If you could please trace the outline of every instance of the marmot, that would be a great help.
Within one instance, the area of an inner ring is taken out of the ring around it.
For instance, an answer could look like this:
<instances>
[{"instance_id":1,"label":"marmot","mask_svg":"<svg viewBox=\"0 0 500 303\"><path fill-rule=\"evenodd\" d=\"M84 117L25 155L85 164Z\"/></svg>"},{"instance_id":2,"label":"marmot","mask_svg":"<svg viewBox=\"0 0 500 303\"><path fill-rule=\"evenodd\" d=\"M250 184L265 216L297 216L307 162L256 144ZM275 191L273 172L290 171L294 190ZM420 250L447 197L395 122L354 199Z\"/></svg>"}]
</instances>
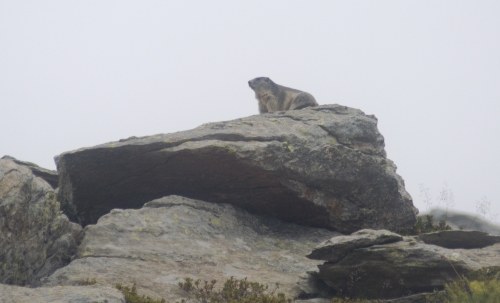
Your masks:
<instances>
[{"instance_id":1,"label":"marmot","mask_svg":"<svg viewBox=\"0 0 500 303\"><path fill-rule=\"evenodd\" d=\"M282 86L275 83L270 79L266 77L259 77L252 80L248 81L249 85L255 92L256 99L259 101L259 113L264 113L277 111L296 110L311 106L318 106L318 104L311 94L294 89Z\"/></svg>"}]
</instances>

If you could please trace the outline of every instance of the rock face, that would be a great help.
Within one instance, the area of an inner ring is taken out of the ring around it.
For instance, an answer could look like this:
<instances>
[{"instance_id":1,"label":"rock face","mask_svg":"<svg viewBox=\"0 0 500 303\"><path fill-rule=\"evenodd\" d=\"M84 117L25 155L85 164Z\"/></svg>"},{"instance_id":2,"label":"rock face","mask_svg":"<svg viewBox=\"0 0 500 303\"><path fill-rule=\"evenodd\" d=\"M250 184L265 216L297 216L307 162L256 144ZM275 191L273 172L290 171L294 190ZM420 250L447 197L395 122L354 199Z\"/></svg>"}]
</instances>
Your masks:
<instances>
[{"instance_id":1,"label":"rock face","mask_svg":"<svg viewBox=\"0 0 500 303\"><path fill-rule=\"evenodd\" d=\"M367 230L369 229L359 231L350 236L340 236L332 238L321 243L318 246L312 253L307 256L308 258L318 260L326 260L330 262L338 262L344 258L355 249L377 245L401 241L404 240L402 236L386 230Z\"/></svg>"},{"instance_id":2,"label":"rock face","mask_svg":"<svg viewBox=\"0 0 500 303\"><path fill-rule=\"evenodd\" d=\"M39 279L52 273L57 269L67 264L76 250L77 242L81 229L79 225L70 222L66 216L59 213L59 204L56 200L54 191L48 183L32 174L31 170L24 166L20 166L10 160L0 159L0 283L23 285L28 284L34 286L39 283Z\"/></svg>"},{"instance_id":3,"label":"rock face","mask_svg":"<svg viewBox=\"0 0 500 303\"><path fill-rule=\"evenodd\" d=\"M51 185L54 189L58 187L59 177L56 171L51 170L43 168L33 163L19 160L13 157L6 155L1 158L1 159L10 160L14 162L19 165L24 166L30 169L34 175L41 178Z\"/></svg>"},{"instance_id":4,"label":"rock face","mask_svg":"<svg viewBox=\"0 0 500 303\"><path fill-rule=\"evenodd\" d=\"M396 165L385 156L383 136L377 130L377 119L358 110L338 105L329 105L295 111L277 112L224 122L206 124L189 131L138 138L133 138L63 153L56 159L60 180L59 200L63 210L71 219L84 225L94 223L113 208L140 208L145 202L171 194L212 202L233 204L254 213L274 216L289 222L347 232L352 232L363 228L390 229L411 226L415 221L416 210L400 176L396 174Z\"/></svg>"},{"instance_id":5,"label":"rock face","mask_svg":"<svg viewBox=\"0 0 500 303\"><path fill-rule=\"evenodd\" d=\"M405 237L401 240L392 243L380 244L375 231L361 231L348 236L335 238L329 242L325 242L314 250L312 254L317 259L329 261L319 266L319 275L324 282L338 292L348 296L352 294L369 298L395 298L423 292L431 292L435 289L443 289L445 283L458 279L457 274L465 274L483 268L497 267L500 263L500 243L480 249L450 249L423 243L416 237ZM371 246L367 241L367 234L373 233ZM358 247L351 244L361 242L357 238L363 239L363 245ZM335 251L337 246L342 258L330 256L338 256ZM346 254L346 247L353 248ZM320 256L323 251L324 256Z\"/></svg>"},{"instance_id":6,"label":"rock face","mask_svg":"<svg viewBox=\"0 0 500 303\"><path fill-rule=\"evenodd\" d=\"M75 285L86 279L96 278L98 285L112 285L119 283L130 285L137 283L138 293L158 299L163 298L169 302L173 302L187 295L176 285L186 277L211 281L216 278L220 285L231 276L239 279L247 277L251 281L266 283L272 288L279 282L279 292L284 292L290 296L299 297L305 292L316 296L314 287L301 287L306 278L299 278L308 271L315 270L320 262L308 259L304 256L313 249L316 244L339 234L332 231L286 223L276 219L252 215L245 211L231 205L209 203L176 196L170 196L147 203L141 210L115 210L99 219L97 225L89 225L84 229L85 237L71 263L43 280L44 286L67 285Z\"/></svg>"},{"instance_id":7,"label":"rock face","mask_svg":"<svg viewBox=\"0 0 500 303\"><path fill-rule=\"evenodd\" d=\"M123 295L120 291L109 287L95 286L59 286L48 288L43 287L34 289L16 286L4 285L0 284L0 303L52 303L56 302L95 303L125 303L125 299Z\"/></svg>"}]
</instances>

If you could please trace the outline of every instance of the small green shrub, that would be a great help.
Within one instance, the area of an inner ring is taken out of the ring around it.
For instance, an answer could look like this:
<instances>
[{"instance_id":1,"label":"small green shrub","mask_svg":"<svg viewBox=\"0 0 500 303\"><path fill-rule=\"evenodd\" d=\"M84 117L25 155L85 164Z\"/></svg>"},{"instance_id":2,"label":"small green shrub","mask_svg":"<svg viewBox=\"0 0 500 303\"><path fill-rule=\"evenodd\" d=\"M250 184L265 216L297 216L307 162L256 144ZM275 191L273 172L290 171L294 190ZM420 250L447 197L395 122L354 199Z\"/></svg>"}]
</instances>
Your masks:
<instances>
[{"instance_id":1,"label":"small green shrub","mask_svg":"<svg viewBox=\"0 0 500 303\"><path fill-rule=\"evenodd\" d=\"M432 303L495 303L500 302L500 268L492 268L494 269L479 270L468 275L468 277L463 276L457 281L445 285L445 291L440 293L436 292L434 294L427 297L427 302Z\"/></svg>"},{"instance_id":2,"label":"small green shrub","mask_svg":"<svg viewBox=\"0 0 500 303\"><path fill-rule=\"evenodd\" d=\"M232 277L223 284L222 289L218 290L215 289L216 280L212 280L211 282L205 281L202 284L200 279L194 281L190 278L185 278L185 283L179 282L179 287L191 295L197 300L202 303L220 303L224 302L231 303L289 303L293 301L291 299L287 299L283 293L274 294L277 288L267 293L268 289L267 285L262 284L255 282L248 282L246 278L241 280L235 279ZM181 302L185 302L183 299Z\"/></svg>"},{"instance_id":3,"label":"small green shrub","mask_svg":"<svg viewBox=\"0 0 500 303\"><path fill-rule=\"evenodd\" d=\"M127 286L123 286L122 284L117 284L116 283L115 288L119 290L124 294L126 303L165 303L167 302L163 299L159 300L151 299L153 298L138 295L135 283L131 288Z\"/></svg>"},{"instance_id":4,"label":"small green shrub","mask_svg":"<svg viewBox=\"0 0 500 303\"><path fill-rule=\"evenodd\" d=\"M404 236L419 235L419 234L433 232L453 229L447 224L445 220L441 220L438 225L434 224L434 219L432 215L425 215L425 223L422 216L417 217L417 222L413 227L406 229L397 229L397 233Z\"/></svg>"}]
</instances>

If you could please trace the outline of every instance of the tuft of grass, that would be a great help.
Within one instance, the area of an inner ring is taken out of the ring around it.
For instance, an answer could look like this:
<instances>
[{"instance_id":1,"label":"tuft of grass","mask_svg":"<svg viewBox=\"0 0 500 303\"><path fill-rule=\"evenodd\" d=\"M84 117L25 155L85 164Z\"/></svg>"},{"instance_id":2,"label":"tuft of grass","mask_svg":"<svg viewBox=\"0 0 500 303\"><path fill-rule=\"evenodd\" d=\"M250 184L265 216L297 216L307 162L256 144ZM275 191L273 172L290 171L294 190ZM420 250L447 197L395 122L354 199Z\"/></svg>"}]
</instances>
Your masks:
<instances>
[{"instance_id":1,"label":"tuft of grass","mask_svg":"<svg viewBox=\"0 0 500 303\"><path fill-rule=\"evenodd\" d=\"M124 294L126 303L166 303L166 302L163 298L160 300L156 300L149 297L141 296L137 293L136 284L134 283L132 287L132 288L123 285L119 283L115 285L115 288L119 290Z\"/></svg>"},{"instance_id":2,"label":"tuft of grass","mask_svg":"<svg viewBox=\"0 0 500 303\"><path fill-rule=\"evenodd\" d=\"M193 280L190 278L185 278L185 282L179 282L179 287L197 300L202 303L221 303L225 302L232 303L291 303L292 299L287 299L283 293L274 294L278 287L278 284L274 290L268 292L268 287L267 285L254 282L249 282L246 278L241 280L235 279L232 277L226 281L220 290L215 289L216 280L200 282L202 280ZM181 303L185 302L183 299Z\"/></svg>"},{"instance_id":3,"label":"tuft of grass","mask_svg":"<svg viewBox=\"0 0 500 303\"><path fill-rule=\"evenodd\" d=\"M444 292L439 292L435 291L433 295L428 295L425 302L432 303L495 303L500 302L500 267L496 268L482 269L469 274L467 276L461 276L460 279L446 285Z\"/></svg>"},{"instance_id":4,"label":"tuft of grass","mask_svg":"<svg viewBox=\"0 0 500 303\"><path fill-rule=\"evenodd\" d=\"M422 215L417 218L417 222L413 227L405 229L397 229L397 233L404 236L408 236L419 235L419 234L433 232L447 230L452 230L452 228L447 224L445 220L441 220L438 224L434 224L434 217L431 215L425 215L425 223Z\"/></svg>"}]
</instances>

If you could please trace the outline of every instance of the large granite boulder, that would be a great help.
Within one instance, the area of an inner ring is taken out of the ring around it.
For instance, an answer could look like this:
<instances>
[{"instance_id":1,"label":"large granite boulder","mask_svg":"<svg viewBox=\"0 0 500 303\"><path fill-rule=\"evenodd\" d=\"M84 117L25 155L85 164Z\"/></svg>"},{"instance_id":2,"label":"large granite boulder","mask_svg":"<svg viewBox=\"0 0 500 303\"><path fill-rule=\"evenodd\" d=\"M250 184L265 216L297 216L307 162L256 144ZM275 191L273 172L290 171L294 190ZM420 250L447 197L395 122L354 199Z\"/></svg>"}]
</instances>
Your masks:
<instances>
[{"instance_id":1,"label":"large granite boulder","mask_svg":"<svg viewBox=\"0 0 500 303\"><path fill-rule=\"evenodd\" d=\"M388 238L387 232L364 230L349 236L338 237L320 244L309 256L315 259L320 259L328 261L319 267L319 277L328 285L341 294L349 296L353 295L376 299L395 298L425 292L431 292L435 289L443 289L445 284L460 278L459 275L468 274L478 269L500 267L500 244L496 244L479 249L450 249L434 245L423 243L419 237L402 237L398 240L381 243L382 236ZM464 242L470 241L467 237L461 237ZM353 245L359 243L363 245Z\"/></svg>"},{"instance_id":2,"label":"large granite boulder","mask_svg":"<svg viewBox=\"0 0 500 303\"><path fill-rule=\"evenodd\" d=\"M0 284L0 303L54 303L58 302L81 303L124 303L126 302L123 294L116 289L104 286L61 286L49 287L29 288L16 286L4 285Z\"/></svg>"},{"instance_id":3,"label":"large granite boulder","mask_svg":"<svg viewBox=\"0 0 500 303\"><path fill-rule=\"evenodd\" d=\"M396 174L396 165L386 157L383 138L377 128L377 119L359 110L338 105L326 105L302 110L270 113L225 122L209 123L188 131L137 138L136 137L64 153L56 158L60 181L59 199L63 210L71 219L84 225L94 223L113 208L139 208L147 201L172 194L218 203L230 203L254 213L274 216L289 222L331 229L349 233L364 228L391 229L410 226L416 222L416 210L400 176Z\"/></svg>"},{"instance_id":4,"label":"large granite boulder","mask_svg":"<svg viewBox=\"0 0 500 303\"><path fill-rule=\"evenodd\" d=\"M271 290L279 282L279 292L283 292L292 297L313 297L322 295L321 285L311 285L304 275L307 271L314 271L321 262L304 257L316 244L339 234L333 231L287 223L274 218L253 215L243 210L228 204L216 204L175 196L169 196L148 203L140 210L126 209L114 209L108 214L100 218L96 225L89 225L84 229L85 237L71 263L43 280L43 286L70 285L78 285L83 280L96 278L98 285L113 285L117 283L129 285L136 283L138 293L158 299L163 298L168 302L173 302L187 295L176 285L187 277L209 281L217 279L219 287L231 276L240 279L247 277L249 281L255 281L268 284ZM329 288L323 283L323 288Z\"/></svg>"},{"instance_id":5,"label":"large granite boulder","mask_svg":"<svg viewBox=\"0 0 500 303\"><path fill-rule=\"evenodd\" d=\"M60 213L59 204L56 200L56 196L51 186L41 178L34 176L31 170L10 160L0 158L0 283L35 286L39 283L39 279L52 273L57 269L69 263L71 256L75 253L81 227L77 224L70 222L66 216Z\"/></svg>"}]
</instances>

